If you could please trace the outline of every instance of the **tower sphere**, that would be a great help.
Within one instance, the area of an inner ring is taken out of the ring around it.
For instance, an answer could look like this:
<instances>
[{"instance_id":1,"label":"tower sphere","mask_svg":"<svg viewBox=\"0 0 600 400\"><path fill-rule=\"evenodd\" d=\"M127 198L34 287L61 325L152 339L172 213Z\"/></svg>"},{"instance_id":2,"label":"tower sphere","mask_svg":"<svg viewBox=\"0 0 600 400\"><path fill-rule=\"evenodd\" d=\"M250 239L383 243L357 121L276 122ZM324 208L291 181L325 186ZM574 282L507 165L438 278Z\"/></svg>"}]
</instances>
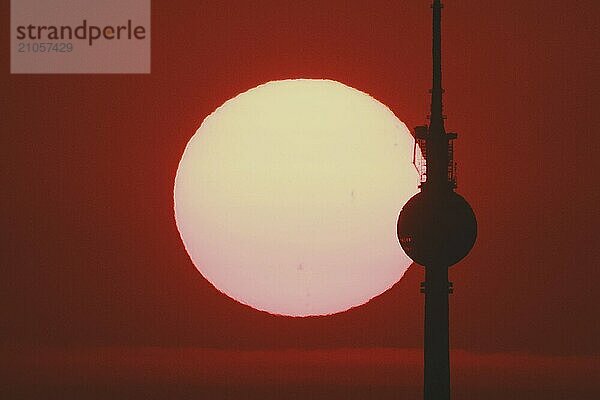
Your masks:
<instances>
[{"instance_id":1,"label":"tower sphere","mask_svg":"<svg viewBox=\"0 0 600 400\"><path fill-rule=\"evenodd\" d=\"M447 267L454 265L467 255L474 245L477 234L477 222L472 208L464 198L451 190L440 193L422 191L411 198L405 205L400 213L397 226L397 233L401 246L409 257L414 261L428 268Z\"/></svg>"}]
</instances>

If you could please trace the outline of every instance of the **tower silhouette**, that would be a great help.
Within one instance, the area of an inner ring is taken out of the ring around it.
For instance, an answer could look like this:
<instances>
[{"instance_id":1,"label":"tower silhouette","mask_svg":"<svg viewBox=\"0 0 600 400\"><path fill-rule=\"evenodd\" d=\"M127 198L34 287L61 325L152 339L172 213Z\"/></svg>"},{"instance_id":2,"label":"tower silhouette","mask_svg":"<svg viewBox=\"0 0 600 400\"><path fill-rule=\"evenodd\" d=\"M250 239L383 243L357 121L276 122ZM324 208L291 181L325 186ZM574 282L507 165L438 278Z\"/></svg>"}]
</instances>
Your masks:
<instances>
[{"instance_id":1,"label":"tower silhouette","mask_svg":"<svg viewBox=\"0 0 600 400\"><path fill-rule=\"evenodd\" d=\"M414 129L415 143L414 161L420 176L420 191L407 202L401 211L398 219L397 232L401 246L412 259L425 268L425 281L421 283L421 292L425 294L424 351L424 400L450 400L449 338L448 331L449 294L454 286L448 280L448 268L464 258L474 245L477 233L477 224L473 210L464 198L456 193L456 165L454 161L453 140L457 138L457 133L447 133L444 126L441 57L441 1L434 0L432 5L433 15L433 85L431 91L431 110L428 125L418 126Z\"/></svg>"}]
</instances>

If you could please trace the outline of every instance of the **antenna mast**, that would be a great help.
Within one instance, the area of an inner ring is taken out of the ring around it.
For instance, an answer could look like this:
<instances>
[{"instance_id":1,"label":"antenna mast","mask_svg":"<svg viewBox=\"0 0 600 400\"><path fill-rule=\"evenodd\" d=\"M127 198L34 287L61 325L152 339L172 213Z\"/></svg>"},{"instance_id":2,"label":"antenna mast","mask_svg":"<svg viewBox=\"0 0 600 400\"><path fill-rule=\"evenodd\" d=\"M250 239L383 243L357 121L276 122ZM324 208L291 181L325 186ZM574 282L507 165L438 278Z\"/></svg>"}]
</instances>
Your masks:
<instances>
[{"instance_id":1,"label":"antenna mast","mask_svg":"<svg viewBox=\"0 0 600 400\"><path fill-rule=\"evenodd\" d=\"M442 79L441 54L441 11L443 7L440 0L435 0L431 6L433 10L433 22L432 26L433 38L432 52L433 68L433 83L431 91L431 102L430 129L433 135L444 135L443 111L442 94L443 96Z\"/></svg>"}]
</instances>

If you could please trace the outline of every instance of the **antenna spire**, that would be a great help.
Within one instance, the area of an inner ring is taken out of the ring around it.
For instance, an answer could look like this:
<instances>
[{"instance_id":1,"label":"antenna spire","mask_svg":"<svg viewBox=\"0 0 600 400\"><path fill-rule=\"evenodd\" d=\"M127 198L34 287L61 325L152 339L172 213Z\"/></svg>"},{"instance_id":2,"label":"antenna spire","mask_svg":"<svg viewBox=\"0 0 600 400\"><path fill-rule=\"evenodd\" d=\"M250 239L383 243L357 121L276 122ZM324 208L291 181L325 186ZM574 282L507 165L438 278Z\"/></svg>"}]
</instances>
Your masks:
<instances>
[{"instance_id":1,"label":"antenna spire","mask_svg":"<svg viewBox=\"0 0 600 400\"><path fill-rule=\"evenodd\" d=\"M433 70L433 85L431 91L431 112L430 117L431 133L435 135L444 134L442 95L443 94L442 81L441 52L441 11L443 6L440 0L434 0L431 6L433 10L433 43L432 48Z\"/></svg>"}]
</instances>

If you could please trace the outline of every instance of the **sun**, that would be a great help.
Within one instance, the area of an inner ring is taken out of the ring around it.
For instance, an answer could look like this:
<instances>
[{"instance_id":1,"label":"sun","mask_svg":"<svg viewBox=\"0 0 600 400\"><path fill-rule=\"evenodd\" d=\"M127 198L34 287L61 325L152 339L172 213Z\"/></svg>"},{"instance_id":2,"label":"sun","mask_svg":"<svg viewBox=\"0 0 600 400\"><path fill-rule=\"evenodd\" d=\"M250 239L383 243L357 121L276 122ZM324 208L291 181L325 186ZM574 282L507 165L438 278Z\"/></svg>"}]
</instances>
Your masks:
<instances>
[{"instance_id":1,"label":"sun","mask_svg":"<svg viewBox=\"0 0 600 400\"><path fill-rule=\"evenodd\" d=\"M396 223L399 211L407 200L417 192L418 176L412 164L413 139L405 125L384 105L361 91L332 80L296 79L269 82L249 90L227 101L205 119L186 147L178 167L174 189L175 221L188 254L200 273L222 293L253 308L271 313L294 316L326 315L343 311L366 302L388 289L399 280L412 262L401 249L396 236Z\"/></svg>"}]
</instances>

